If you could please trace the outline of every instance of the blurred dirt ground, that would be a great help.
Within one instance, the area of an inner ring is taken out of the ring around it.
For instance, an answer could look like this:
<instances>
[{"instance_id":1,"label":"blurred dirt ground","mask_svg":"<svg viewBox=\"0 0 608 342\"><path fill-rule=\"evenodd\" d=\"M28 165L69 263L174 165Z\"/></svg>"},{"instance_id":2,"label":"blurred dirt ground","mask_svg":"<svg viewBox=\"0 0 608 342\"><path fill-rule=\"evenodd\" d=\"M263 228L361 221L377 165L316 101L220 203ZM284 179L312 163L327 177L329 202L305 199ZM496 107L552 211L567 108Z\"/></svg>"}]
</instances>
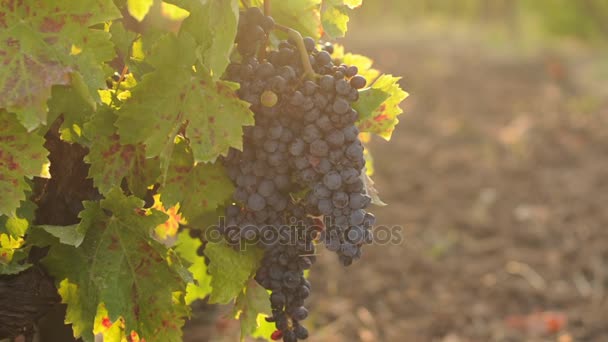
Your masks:
<instances>
[{"instance_id":1,"label":"blurred dirt ground","mask_svg":"<svg viewBox=\"0 0 608 342\"><path fill-rule=\"evenodd\" d=\"M374 140L371 145L376 167L375 182L387 207L374 208L379 224L403 226L403 244L367 246L363 259L344 270L333 255L323 251L311 274L314 294L309 302L311 316L307 321L311 333L310 342L331 341L439 341L443 342L528 341L608 341L608 209L608 101L585 72L597 57L594 53L566 55L556 51L524 55L513 50L502 53L474 42L409 38L398 41L352 40L345 42L349 50L371 56L382 71L403 76L402 85L411 95L405 102L405 112L390 143ZM211 331L213 341L237 341L238 325L222 319L201 328L205 336ZM190 329L186 341L206 341ZM220 307L218 316L227 311Z\"/></svg>"}]
</instances>

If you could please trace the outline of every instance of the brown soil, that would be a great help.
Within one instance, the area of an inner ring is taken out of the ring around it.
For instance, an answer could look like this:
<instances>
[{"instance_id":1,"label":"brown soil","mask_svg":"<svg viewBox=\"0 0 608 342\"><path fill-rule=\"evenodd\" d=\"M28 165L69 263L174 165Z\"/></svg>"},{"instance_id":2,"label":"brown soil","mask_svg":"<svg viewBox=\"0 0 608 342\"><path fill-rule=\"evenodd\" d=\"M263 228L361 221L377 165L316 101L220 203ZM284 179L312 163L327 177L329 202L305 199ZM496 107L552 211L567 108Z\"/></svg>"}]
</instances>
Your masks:
<instances>
[{"instance_id":1,"label":"brown soil","mask_svg":"<svg viewBox=\"0 0 608 342\"><path fill-rule=\"evenodd\" d=\"M323 251L311 274L314 293L309 305L312 317L307 321L312 335L308 341L440 341L444 342L487 341L608 341L608 211L603 207L608 204L608 104L580 81L578 61L555 53L537 54L534 58L502 53L465 42L449 43L439 41L348 42L349 49L374 57L380 70L403 76L402 86L412 94L405 102L403 115L391 143L375 140L371 145L377 171L374 180L387 207L373 209L381 225L402 227L402 244L367 246L363 259L346 269L339 265L335 256Z\"/></svg>"}]
</instances>

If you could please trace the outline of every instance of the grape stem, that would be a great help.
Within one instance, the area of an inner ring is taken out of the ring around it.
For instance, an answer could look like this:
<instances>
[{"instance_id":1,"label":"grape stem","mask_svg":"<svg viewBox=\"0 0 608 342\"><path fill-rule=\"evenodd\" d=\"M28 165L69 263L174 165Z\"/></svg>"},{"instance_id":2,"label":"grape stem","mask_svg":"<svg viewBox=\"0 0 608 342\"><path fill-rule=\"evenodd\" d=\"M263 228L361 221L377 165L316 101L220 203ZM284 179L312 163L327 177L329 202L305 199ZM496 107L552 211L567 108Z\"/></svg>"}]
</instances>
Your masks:
<instances>
[{"instance_id":1,"label":"grape stem","mask_svg":"<svg viewBox=\"0 0 608 342\"><path fill-rule=\"evenodd\" d=\"M264 15L266 16L270 16L271 14L271 0L265 0L263 1L263 5Z\"/></svg>"},{"instance_id":2,"label":"grape stem","mask_svg":"<svg viewBox=\"0 0 608 342\"><path fill-rule=\"evenodd\" d=\"M261 60L265 59L266 55L266 48L268 47L269 41L269 34L268 34L263 41L260 49L258 52L258 59ZM263 7L264 15L266 16L270 16L271 14L271 0L264 0L263 3Z\"/></svg>"},{"instance_id":3,"label":"grape stem","mask_svg":"<svg viewBox=\"0 0 608 342\"><path fill-rule=\"evenodd\" d=\"M318 75L314 71L311 64L309 58L308 53L304 44L302 35L296 30L279 24L275 24L276 28L288 34L289 39L293 40L296 44L298 49L305 73L305 77L313 81Z\"/></svg>"}]
</instances>

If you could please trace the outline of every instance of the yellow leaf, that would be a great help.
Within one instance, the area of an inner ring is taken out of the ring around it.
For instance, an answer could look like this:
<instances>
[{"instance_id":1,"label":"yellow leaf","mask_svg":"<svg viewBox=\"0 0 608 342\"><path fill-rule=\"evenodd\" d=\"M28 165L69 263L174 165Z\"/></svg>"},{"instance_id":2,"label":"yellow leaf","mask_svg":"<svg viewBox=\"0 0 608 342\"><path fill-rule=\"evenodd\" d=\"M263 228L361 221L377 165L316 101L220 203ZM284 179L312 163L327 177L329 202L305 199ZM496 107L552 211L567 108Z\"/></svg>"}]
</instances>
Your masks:
<instances>
[{"instance_id":1,"label":"yellow leaf","mask_svg":"<svg viewBox=\"0 0 608 342\"><path fill-rule=\"evenodd\" d=\"M161 7L161 12L163 16L171 20L176 21L180 21L184 19L190 15L190 13L186 10L179 7L175 5L164 2L162 2Z\"/></svg>"},{"instance_id":2,"label":"yellow leaf","mask_svg":"<svg viewBox=\"0 0 608 342\"><path fill-rule=\"evenodd\" d=\"M153 4L154 0L128 0L127 5L129 13L137 20L141 22L147 14Z\"/></svg>"},{"instance_id":3,"label":"yellow leaf","mask_svg":"<svg viewBox=\"0 0 608 342\"><path fill-rule=\"evenodd\" d=\"M154 204L151 208L161 211L169 216L168 220L155 228L155 233L157 237L161 240L166 240L169 238L176 237L180 223L183 224L187 223L180 212L180 205L178 202L175 206L165 209L160 199L160 195L158 194L154 196Z\"/></svg>"}]
</instances>

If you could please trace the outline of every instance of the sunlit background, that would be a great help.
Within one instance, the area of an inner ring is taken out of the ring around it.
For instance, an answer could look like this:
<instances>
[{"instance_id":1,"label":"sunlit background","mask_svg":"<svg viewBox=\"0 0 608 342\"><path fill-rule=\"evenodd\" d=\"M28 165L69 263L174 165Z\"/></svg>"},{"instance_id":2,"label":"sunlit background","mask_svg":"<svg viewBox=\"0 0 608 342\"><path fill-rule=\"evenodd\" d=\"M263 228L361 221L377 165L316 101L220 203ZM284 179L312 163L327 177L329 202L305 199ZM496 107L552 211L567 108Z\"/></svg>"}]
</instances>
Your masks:
<instances>
[{"instance_id":1,"label":"sunlit background","mask_svg":"<svg viewBox=\"0 0 608 342\"><path fill-rule=\"evenodd\" d=\"M375 180L381 196L389 206L375 209L380 225L403 227L403 243L395 245L376 245L365 248L363 259L347 269L340 266L334 254L322 252L312 272L313 294L310 305L310 341L422 341L458 342L489 341L608 341L608 197L608 0L382 0L369 0L350 18L348 38L340 42L347 50L373 57L377 69L403 77L400 85L411 94L404 104L405 112L390 143L374 139L370 146L375 162ZM239 323L228 319L230 308L201 306L186 335L188 341L236 341Z\"/></svg>"}]
</instances>

